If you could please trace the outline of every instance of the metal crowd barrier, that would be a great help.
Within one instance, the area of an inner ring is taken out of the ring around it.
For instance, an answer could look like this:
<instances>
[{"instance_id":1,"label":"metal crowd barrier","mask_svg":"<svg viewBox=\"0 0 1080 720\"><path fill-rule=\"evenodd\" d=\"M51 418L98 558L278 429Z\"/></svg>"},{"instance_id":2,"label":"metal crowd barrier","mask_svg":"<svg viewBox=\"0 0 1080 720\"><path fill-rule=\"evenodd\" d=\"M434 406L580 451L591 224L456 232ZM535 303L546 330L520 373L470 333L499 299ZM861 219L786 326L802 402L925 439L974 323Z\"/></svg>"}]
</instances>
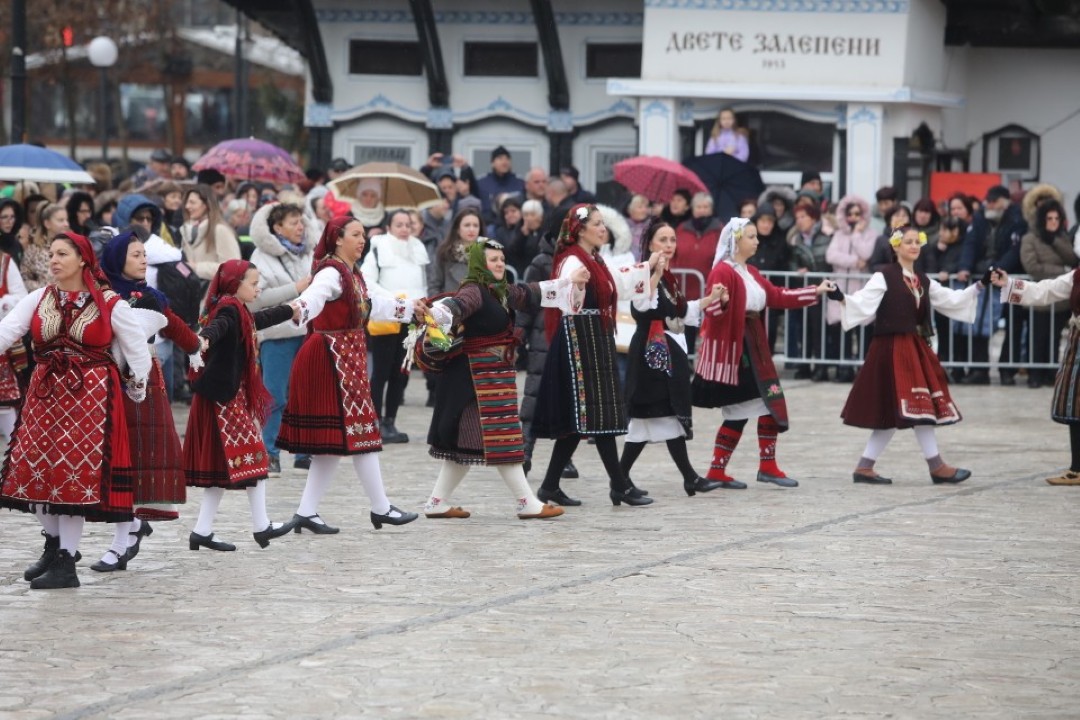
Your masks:
<instances>
[{"instance_id":1,"label":"metal crowd barrier","mask_svg":"<svg viewBox=\"0 0 1080 720\"><path fill-rule=\"evenodd\" d=\"M1001 304L998 300L1001 289L992 287L984 290L974 324L962 323L946 318L935 311L931 320L935 332L930 341L944 367L974 370L1056 369L1070 314L1068 308L1030 308ZM828 305L833 302L823 298L819 305L798 310L768 310L766 318L775 357L789 366L823 365L856 367L861 365L872 336L872 326L861 326L845 333L838 323L828 324ZM841 279L865 283L871 273L840 276L830 273L767 272L762 274L778 287L796 287L819 283L824 279ZM697 270L677 269L672 272L678 276L691 299L701 296L696 289L705 287L705 277ZM969 284L952 275L941 285L961 290ZM1030 280L1026 274L1009 276Z\"/></svg>"}]
</instances>

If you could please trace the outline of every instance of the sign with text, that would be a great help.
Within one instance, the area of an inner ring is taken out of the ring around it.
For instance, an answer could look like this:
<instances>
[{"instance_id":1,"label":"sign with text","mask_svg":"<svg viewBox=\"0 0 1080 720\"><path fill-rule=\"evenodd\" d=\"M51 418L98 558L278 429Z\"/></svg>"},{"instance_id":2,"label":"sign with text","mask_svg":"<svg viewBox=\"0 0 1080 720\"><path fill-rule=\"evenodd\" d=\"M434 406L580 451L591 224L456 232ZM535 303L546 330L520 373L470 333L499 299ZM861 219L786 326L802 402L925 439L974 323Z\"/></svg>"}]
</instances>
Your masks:
<instances>
[{"instance_id":1,"label":"sign with text","mask_svg":"<svg viewBox=\"0 0 1080 720\"><path fill-rule=\"evenodd\" d=\"M729 11L647 6L645 16L642 79L652 80L730 83L805 84L839 86L894 86L903 85L907 23L906 14Z\"/></svg>"}]
</instances>

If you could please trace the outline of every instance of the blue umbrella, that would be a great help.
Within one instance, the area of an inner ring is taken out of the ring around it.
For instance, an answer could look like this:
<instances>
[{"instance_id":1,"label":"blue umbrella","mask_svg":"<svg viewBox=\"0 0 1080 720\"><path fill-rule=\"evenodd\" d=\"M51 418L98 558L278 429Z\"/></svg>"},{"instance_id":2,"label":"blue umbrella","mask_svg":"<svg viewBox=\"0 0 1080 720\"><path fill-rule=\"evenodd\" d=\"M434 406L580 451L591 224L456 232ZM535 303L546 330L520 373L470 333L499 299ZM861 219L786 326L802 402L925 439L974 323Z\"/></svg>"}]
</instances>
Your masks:
<instances>
[{"instance_id":1,"label":"blue umbrella","mask_svg":"<svg viewBox=\"0 0 1080 720\"><path fill-rule=\"evenodd\" d=\"M96 181L79 164L59 153L48 149L26 144L17 144L0 147L0 180L64 183L84 183L91 184Z\"/></svg>"}]
</instances>

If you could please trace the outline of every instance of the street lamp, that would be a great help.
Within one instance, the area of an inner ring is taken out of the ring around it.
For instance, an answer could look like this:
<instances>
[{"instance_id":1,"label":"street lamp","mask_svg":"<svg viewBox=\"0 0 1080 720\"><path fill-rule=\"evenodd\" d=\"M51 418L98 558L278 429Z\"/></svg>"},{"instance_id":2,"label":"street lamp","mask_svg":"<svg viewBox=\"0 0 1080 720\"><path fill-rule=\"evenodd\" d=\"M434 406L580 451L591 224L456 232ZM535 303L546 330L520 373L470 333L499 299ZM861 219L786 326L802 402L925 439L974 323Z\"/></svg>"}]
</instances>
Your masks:
<instances>
[{"instance_id":1,"label":"street lamp","mask_svg":"<svg viewBox=\"0 0 1080 720\"><path fill-rule=\"evenodd\" d=\"M118 58L118 48L115 42L109 37L99 36L90 41L87 50L88 58L93 66L100 68L100 119L103 161L107 163L108 141L107 113L108 103L108 79L107 74L108 68L114 65Z\"/></svg>"}]
</instances>

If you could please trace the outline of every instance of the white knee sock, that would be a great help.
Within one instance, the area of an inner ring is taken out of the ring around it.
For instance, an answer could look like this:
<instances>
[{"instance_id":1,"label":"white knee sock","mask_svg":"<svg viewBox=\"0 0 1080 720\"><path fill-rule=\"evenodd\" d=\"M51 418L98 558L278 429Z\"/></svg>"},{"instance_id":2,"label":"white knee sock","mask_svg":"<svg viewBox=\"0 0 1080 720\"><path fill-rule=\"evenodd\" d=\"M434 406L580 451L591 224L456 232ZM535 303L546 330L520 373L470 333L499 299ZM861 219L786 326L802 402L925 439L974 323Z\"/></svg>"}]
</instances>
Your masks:
<instances>
[{"instance_id":1,"label":"white knee sock","mask_svg":"<svg viewBox=\"0 0 1080 720\"><path fill-rule=\"evenodd\" d=\"M225 493L224 488L206 488L203 493L203 497L197 521L193 530L196 534L204 536L211 536L213 533L213 524L219 507Z\"/></svg>"},{"instance_id":2,"label":"white knee sock","mask_svg":"<svg viewBox=\"0 0 1080 720\"><path fill-rule=\"evenodd\" d=\"M36 506L34 513L47 534L52 537L59 537L59 516L44 513L40 506Z\"/></svg>"},{"instance_id":3,"label":"white knee sock","mask_svg":"<svg viewBox=\"0 0 1080 720\"><path fill-rule=\"evenodd\" d=\"M83 530L85 518L81 516L63 516L58 516L59 526L60 548L68 551L73 557L78 550Z\"/></svg>"},{"instance_id":4,"label":"white knee sock","mask_svg":"<svg viewBox=\"0 0 1080 720\"><path fill-rule=\"evenodd\" d=\"M935 428L931 426L922 425L924 426L915 426L913 429L917 440L923 452L924 458L929 459L936 457L939 453L936 437Z\"/></svg>"},{"instance_id":5,"label":"white knee sock","mask_svg":"<svg viewBox=\"0 0 1080 720\"><path fill-rule=\"evenodd\" d=\"M459 464L450 460L443 460L441 468L431 495L424 508L425 513L442 513L450 507L449 500L456 488L467 474L469 469L467 465Z\"/></svg>"},{"instance_id":6,"label":"white knee sock","mask_svg":"<svg viewBox=\"0 0 1080 720\"><path fill-rule=\"evenodd\" d=\"M873 430L868 441L858 465L859 468L872 468L875 462L883 452L891 440L896 431L895 427L890 429L883 429Z\"/></svg>"},{"instance_id":7,"label":"white knee sock","mask_svg":"<svg viewBox=\"0 0 1080 720\"><path fill-rule=\"evenodd\" d=\"M253 532L258 532L267 529L270 524L266 507L266 480L261 480L253 487L249 487L246 489L249 501Z\"/></svg>"},{"instance_id":8,"label":"white knee sock","mask_svg":"<svg viewBox=\"0 0 1080 720\"><path fill-rule=\"evenodd\" d=\"M307 479L296 514L305 517L310 517L318 514L319 504L332 483L341 459L339 456L317 455L312 457ZM315 522L321 522L320 518Z\"/></svg>"},{"instance_id":9,"label":"white knee sock","mask_svg":"<svg viewBox=\"0 0 1080 720\"><path fill-rule=\"evenodd\" d=\"M114 565L119 562L119 558L124 555L128 547L129 532L131 527L131 523L126 522L122 523L114 523L114 537L108 551L105 552L101 558L101 562L110 565Z\"/></svg>"},{"instance_id":10,"label":"white knee sock","mask_svg":"<svg viewBox=\"0 0 1080 720\"><path fill-rule=\"evenodd\" d=\"M528 483L522 464L497 466L498 472L517 501L517 513L535 514L541 512L544 504L538 500Z\"/></svg>"},{"instance_id":11,"label":"white knee sock","mask_svg":"<svg viewBox=\"0 0 1080 720\"><path fill-rule=\"evenodd\" d=\"M380 464L377 453L366 453L352 456L352 462L357 476L361 482L371 504L371 512L382 515L390 513L390 502L386 494L381 474Z\"/></svg>"},{"instance_id":12,"label":"white knee sock","mask_svg":"<svg viewBox=\"0 0 1080 720\"><path fill-rule=\"evenodd\" d=\"M143 521L137 517L129 524L128 531L127 542L127 547L130 547L136 544L138 536L133 534L138 532L141 529ZM171 508L175 509L175 504Z\"/></svg>"},{"instance_id":13,"label":"white knee sock","mask_svg":"<svg viewBox=\"0 0 1080 720\"><path fill-rule=\"evenodd\" d=\"M14 427L17 415L15 409L10 407L0 408L0 434L10 442L11 437Z\"/></svg>"}]
</instances>

